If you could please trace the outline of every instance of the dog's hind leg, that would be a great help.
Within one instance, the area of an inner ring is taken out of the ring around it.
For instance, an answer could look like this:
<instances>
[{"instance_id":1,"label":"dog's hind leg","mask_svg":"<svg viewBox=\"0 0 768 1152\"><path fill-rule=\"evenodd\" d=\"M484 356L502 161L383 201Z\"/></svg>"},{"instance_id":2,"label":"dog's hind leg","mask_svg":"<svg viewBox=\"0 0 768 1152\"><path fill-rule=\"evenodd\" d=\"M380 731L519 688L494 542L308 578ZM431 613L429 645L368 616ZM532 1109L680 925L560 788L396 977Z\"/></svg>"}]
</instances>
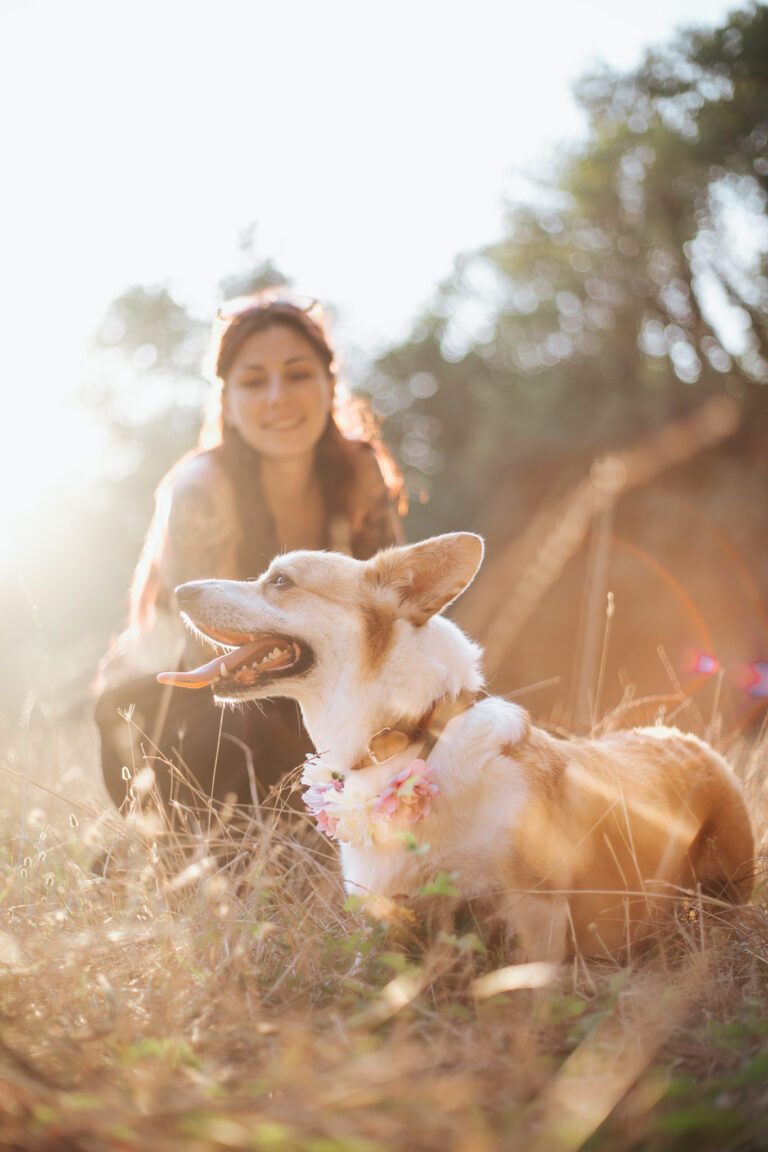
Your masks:
<instances>
[{"instance_id":1,"label":"dog's hind leg","mask_svg":"<svg viewBox=\"0 0 768 1152\"><path fill-rule=\"evenodd\" d=\"M727 804L703 824L687 853L694 883L706 895L735 904L744 904L750 899L755 880L752 831L744 804Z\"/></svg>"},{"instance_id":2,"label":"dog's hind leg","mask_svg":"<svg viewBox=\"0 0 768 1152\"><path fill-rule=\"evenodd\" d=\"M696 784L689 799L689 807L698 814L699 827L685 854L687 875L681 877L682 884L700 890L703 894L737 904L746 903L750 897L755 879L754 841L749 814L739 785L726 764L717 753L708 749L698 756L695 771L690 773Z\"/></svg>"}]
</instances>

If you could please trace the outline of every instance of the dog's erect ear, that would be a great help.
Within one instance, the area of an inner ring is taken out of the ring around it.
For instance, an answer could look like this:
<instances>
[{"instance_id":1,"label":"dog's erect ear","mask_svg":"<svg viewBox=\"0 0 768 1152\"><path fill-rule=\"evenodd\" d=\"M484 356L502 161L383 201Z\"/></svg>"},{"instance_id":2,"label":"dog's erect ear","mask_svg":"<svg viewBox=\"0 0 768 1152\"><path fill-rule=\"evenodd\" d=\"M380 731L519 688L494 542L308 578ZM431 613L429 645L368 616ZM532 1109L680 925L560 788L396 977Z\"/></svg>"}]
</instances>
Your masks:
<instances>
[{"instance_id":1,"label":"dog's erect ear","mask_svg":"<svg viewBox=\"0 0 768 1152\"><path fill-rule=\"evenodd\" d=\"M456 598L472 581L482 561L484 550L483 538L471 533L453 533L432 538L417 544L389 549L380 553L367 563L366 578L378 589L390 589L396 594L400 614L416 625L423 624Z\"/></svg>"}]
</instances>

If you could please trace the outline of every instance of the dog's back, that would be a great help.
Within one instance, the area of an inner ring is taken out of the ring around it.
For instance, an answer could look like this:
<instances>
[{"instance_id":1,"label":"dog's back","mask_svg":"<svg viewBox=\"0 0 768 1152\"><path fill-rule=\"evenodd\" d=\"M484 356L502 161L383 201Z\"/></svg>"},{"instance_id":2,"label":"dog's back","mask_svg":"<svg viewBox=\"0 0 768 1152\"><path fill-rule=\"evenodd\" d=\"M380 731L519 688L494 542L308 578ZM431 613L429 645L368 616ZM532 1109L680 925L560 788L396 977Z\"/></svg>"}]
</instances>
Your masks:
<instances>
[{"instance_id":1,"label":"dog's back","mask_svg":"<svg viewBox=\"0 0 768 1152\"><path fill-rule=\"evenodd\" d=\"M535 881L535 891L567 892L574 941L583 952L611 951L646 934L686 889L734 902L746 902L751 890L752 831L740 787L723 758L697 738L664 728L639 729L596 741L556 739L533 727L524 743L506 751L532 782L530 800L516 828L512 873L519 887Z\"/></svg>"}]
</instances>

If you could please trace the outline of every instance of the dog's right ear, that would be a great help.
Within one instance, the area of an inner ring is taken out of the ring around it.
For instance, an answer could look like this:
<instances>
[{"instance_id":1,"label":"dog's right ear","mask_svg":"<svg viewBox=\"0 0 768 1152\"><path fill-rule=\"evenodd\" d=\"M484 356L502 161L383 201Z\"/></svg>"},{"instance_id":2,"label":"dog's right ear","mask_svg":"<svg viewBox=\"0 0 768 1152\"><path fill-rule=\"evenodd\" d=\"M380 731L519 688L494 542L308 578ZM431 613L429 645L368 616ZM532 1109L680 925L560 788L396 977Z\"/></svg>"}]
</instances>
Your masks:
<instances>
[{"instance_id":1,"label":"dog's right ear","mask_svg":"<svg viewBox=\"0 0 768 1152\"><path fill-rule=\"evenodd\" d=\"M432 538L410 546L395 547L379 553L366 564L365 578L377 589L392 591L397 599L398 614L418 625L423 624L459 596L472 581L482 561L485 544L480 536L470 533L452 533Z\"/></svg>"}]
</instances>

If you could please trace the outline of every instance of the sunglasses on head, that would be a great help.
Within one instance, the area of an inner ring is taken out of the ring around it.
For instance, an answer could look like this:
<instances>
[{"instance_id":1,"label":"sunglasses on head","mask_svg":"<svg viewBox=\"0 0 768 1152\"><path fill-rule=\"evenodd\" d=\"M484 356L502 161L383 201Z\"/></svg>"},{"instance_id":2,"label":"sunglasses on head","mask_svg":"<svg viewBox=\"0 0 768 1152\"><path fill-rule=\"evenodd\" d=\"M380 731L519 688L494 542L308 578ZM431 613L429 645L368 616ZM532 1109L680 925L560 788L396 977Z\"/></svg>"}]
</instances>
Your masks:
<instances>
[{"instance_id":1,"label":"sunglasses on head","mask_svg":"<svg viewBox=\"0 0 768 1152\"><path fill-rule=\"evenodd\" d=\"M308 315L319 322L322 318L322 308L318 300L311 297L279 289L274 289L252 295L238 296L222 303L217 312L217 320L226 322L242 316L275 309L290 309Z\"/></svg>"}]
</instances>

